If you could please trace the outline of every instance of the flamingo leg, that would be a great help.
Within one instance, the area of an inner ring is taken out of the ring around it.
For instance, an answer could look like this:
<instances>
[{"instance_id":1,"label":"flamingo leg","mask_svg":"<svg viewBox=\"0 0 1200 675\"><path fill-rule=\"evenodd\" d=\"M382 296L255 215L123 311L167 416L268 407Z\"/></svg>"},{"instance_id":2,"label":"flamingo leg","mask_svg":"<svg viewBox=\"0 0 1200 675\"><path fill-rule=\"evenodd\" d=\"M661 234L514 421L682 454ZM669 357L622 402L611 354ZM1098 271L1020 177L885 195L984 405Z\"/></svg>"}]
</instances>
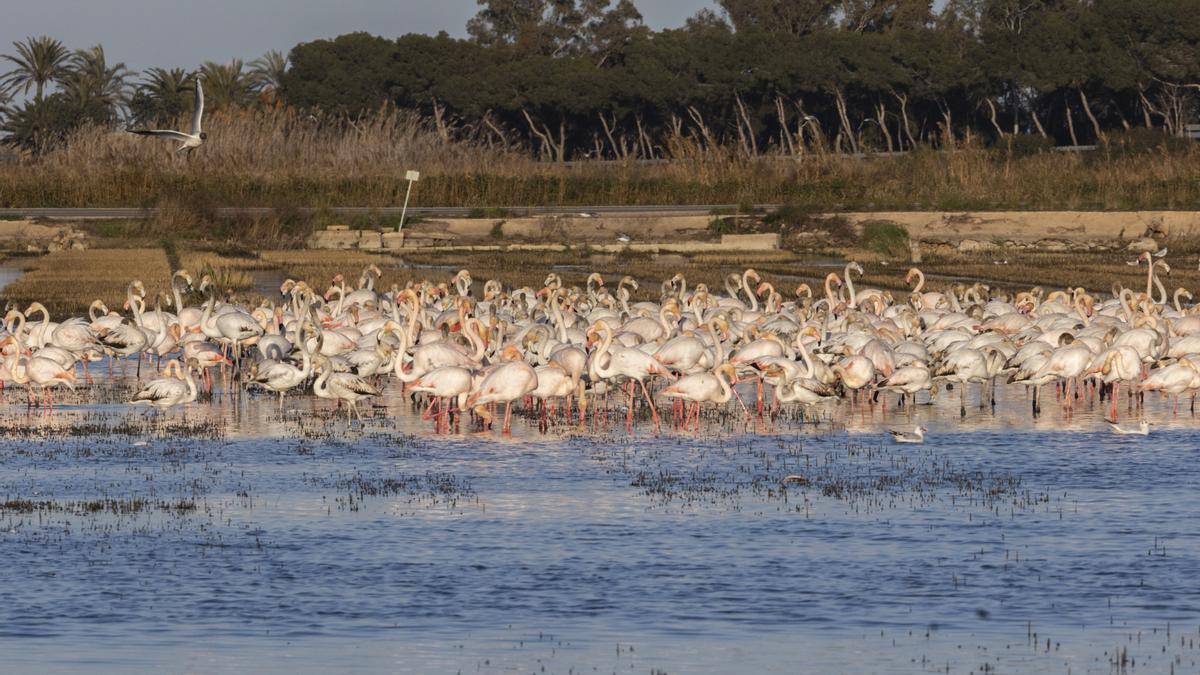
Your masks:
<instances>
[{"instance_id":1,"label":"flamingo leg","mask_svg":"<svg viewBox=\"0 0 1200 675\"><path fill-rule=\"evenodd\" d=\"M648 391L644 381L638 380L646 400L650 408L655 425L656 430L660 428L660 421L657 413L655 404Z\"/></svg>"},{"instance_id":2,"label":"flamingo leg","mask_svg":"<svg viewBox=\"0 0 1200 675\"><path fill-rule=\"evenodd\" d=\"M634 389L632 381L627 383L629 398L627 409L627 417L626 421L627 427L627 431L631 431L632 425L633 410L635 401L634 396Z\"/></svg>"},{"instance_id":3,"label":"flamingo leg","mask_svg":"<svg viewBox=\"0 0 1200 675\"><path fill-rule=\"evenodd\" d=\"M751 414L748 407L740 395L737 391L735 387L731 386L731 390L743 409L747 420L751 418Z\"/></svg>"}]
</instances>

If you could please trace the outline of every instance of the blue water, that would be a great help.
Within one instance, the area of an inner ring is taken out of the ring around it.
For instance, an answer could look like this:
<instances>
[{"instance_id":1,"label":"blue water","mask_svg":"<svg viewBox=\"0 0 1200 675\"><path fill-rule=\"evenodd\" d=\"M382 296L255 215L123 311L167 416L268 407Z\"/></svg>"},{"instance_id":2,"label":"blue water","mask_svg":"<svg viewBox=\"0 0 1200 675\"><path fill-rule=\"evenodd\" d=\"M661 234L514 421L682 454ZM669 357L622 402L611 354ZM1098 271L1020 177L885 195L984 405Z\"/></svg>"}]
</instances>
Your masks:
<instances>
[{"instance_id":1,"label":"blue water","mask_svg":"<svg viewBox=\"0 0 1200 675\"><path fill-rule=\"evenodd\" d=\"M1034 422L1018 392L1008 392L995 412L972 409L960 422L956 396L917 410L824 408L821 424L711 419L700 435L639 425L627 436L618 410L607 427L582 431L559 424L543 435L534 420L518 419L513 438L470 430L439 437L394 389L364 424L350 424L312 400L290 402L281 417L274 398L223 399L164 417L80 398L47 415L26 412L12 391L0 427L0 654L4 670L543 672L962 672L1114 672L1113 653L1125 649L1126 670L1196 672L1200 619L1200 557L1196 420L1150 401L1154 431L1148 439L1112 436L1089 403L1071 416L1054 406ZM922 421L933 429L924 446L894 446L881 429ZM98 500L126 504L145 499L133 513L112 513Z\"/></svg>"}]
</instances>

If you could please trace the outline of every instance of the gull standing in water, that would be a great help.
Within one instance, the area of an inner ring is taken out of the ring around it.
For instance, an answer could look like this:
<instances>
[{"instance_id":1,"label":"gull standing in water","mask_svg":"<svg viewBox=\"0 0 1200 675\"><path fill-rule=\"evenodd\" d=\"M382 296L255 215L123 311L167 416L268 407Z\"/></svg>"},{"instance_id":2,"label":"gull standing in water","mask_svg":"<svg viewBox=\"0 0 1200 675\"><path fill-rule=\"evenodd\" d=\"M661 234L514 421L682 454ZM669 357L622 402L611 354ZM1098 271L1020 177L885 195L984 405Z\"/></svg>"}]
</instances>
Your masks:
<instances>
[{"instance_id":1,"label":"gull standing in water","mask_svg":"<svg viewBox=\"0 0 1200 675\"><path fill-rule=\"evenodd\" d=\"M177 153L186 150L190 153L205 142L207 135L202 129L201 125L204 107L204 95L201 81L197 77L195 87L194 108L191 121L190 133L172 130L128 129L131 133L152 136L158 136L179 141L183 144L176 150Z\"/></svg>"}]
</instances>

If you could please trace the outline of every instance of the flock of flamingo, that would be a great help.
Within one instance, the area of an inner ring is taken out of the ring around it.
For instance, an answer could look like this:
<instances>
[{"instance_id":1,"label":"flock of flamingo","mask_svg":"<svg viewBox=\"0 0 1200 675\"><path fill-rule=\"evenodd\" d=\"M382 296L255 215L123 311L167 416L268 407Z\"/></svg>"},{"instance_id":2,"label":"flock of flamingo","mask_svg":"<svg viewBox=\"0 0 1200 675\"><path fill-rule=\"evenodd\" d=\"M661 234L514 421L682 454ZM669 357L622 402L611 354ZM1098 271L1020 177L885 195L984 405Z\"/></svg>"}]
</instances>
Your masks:
<instances>
[{"instance_id":1,"label":"flock of flamingo","mask_svg":"<svg viewBox=\"0 0 1200 675\"><path fill-rule=\"evenodd\" d=\"M468 413L488 428L503 403L503 431L510 431L514 403L533 405L584 423L588 409L607 408L610 393L624 401L628 428L638 406L645 405L657 428L660 423L655 397L673 399L675 424L698 430L701 406L738 402L737 414L754 415L735 385L753 382L756 413L847 398L850 406L874 406L885 396L898 394L901 407L948 386L958 386L961 414L966 415L967 385L978 385L981 406L994 399L997 383L1025 385L1035 413L1041 408L1041 389L1052 384L1059 404L1069 412L1081 397L1108 397L1114 421L1122 391L1131 407L1139 410L1146 390L1178 397L1200 392L1200 316L1179 304L1191 295L1181 288L1170 298L1157 273L1168 265L1146 254L1137 261L1148 266L1145 292L1116 286L1105 301L1080 288L1045 292L1040 288L1008 295L978 283L929 292L920 269L909 270L910 293L855 288L853 278L864 269L854 261L826 277L822 296L803 283L788 300L752 269L727 277L723 294L688 282L680 273L662 283L657 301L631 301L639 282L627 276L611 289L599 274L590 274L584 287L567 286L552 272L541 287L505 288L498 280L487 281L477 299L470 273L463 269L447 283L424 282L378 291L379 267L366 267L354 288L339 274L322 294L303 282L285 281L280 300L250 307L222 300L208 275L195 286L187 271L178 271L149 309L142 281L129 284L124 315L94 301L88 315L55 323L41 303L7 313L0 343L0 382L28 386L29 404L51 409L55 387L75 388L79 372L93 383L89 363L109 358L109 370L141 368L147 356L167 365L129 401L167 409L195 402L201 386L214 387L214 368L228 389L259 388L284 396L305 391L333 400L361 419L358 403L382 395L383 380L394 376L406 391L428 398L424 416L442 427ZM184 302L194 289L208 298L195 307Z\"/></svg>"}]
</instances>

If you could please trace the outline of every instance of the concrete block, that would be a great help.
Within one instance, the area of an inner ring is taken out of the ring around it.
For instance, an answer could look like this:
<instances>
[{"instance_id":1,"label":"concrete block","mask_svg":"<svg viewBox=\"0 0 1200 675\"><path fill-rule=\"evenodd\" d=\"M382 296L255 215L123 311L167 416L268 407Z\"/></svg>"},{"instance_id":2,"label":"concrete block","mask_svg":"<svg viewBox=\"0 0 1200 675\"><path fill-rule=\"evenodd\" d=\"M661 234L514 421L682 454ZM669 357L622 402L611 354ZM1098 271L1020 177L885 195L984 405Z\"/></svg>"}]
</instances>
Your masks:
<instances>
[{"instance_id":1,"label":"concrete block","mask_svg":"<svg viewBox=\"0 0 1200 675\"><path fill-rule=\"evenodd\" d=\"M342 230L324 230L313 233L310 237L308 242L309 248L320 249L352 249L358 247L360 237L358 231Z\"/></svg>"},{"instance_id":2,"label":"concrete block","mask_svg":"<svg viewBox=\"0 0 1200 675\"><path fill-rule=\"evenodd\" d=\"M381 239L382 247L387 250L399 250L404 246L405 238L405 232L386 232L382 234Z\"/></svg>"},{"instance_id":3,"label":"concrete block","mask_svg":"<svg viewBox=\"0 0 1200 675\"><path fill-rule=\"evenodd\" d=\"M358 243L358 248L364 250L383 250L383 239L381 233L377 231L362 231Z\"/></svg>"}]
</instances>

